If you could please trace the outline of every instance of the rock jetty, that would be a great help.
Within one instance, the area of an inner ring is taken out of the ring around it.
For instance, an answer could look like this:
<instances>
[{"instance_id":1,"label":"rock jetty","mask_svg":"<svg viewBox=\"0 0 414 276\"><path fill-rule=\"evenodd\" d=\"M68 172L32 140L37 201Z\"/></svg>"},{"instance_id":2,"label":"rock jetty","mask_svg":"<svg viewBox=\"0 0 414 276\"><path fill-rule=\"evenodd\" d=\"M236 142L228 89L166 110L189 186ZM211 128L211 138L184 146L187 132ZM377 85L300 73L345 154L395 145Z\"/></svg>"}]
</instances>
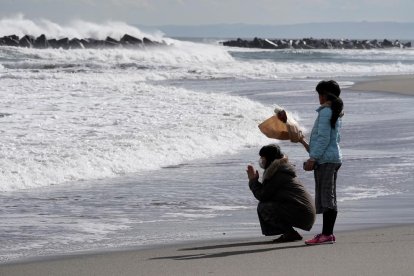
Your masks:
<instances>
[{"instance_id":1,"label":"rock jetty","mask_svg":"<svg viewBox=\"0 0 414 276\"><path fill-rule=\"evenodd\" d=\"M391 41L386 39L382 40L362 40L340 39L316 39L312 38L296 39L264 39L255 37L253 40L247 40L238 38L237 40L230 40L221 43L225 46L234 47L250 48L273 49L369 49L392 48L411 48L411 42L402 43L398 40Z\"/></svg>"},{"instance_id":2,"label":"rock jetty","mask_svg":"<svg viewBox=\"0 0 414 276\"><path fill-rule=\"evenodd\" d=\"M105 40L101 40L90 38L83 39L75 38L70 39L66 37L67 38L54 39L56 38L49 39L43 34L38 37L27 35L21 37L14 35L5 36L0 38L0 46L8 46L43 49L50 48L60 49L58 48L67 49L76 49L99 48L115 48L119 47L130 48L154 46L163 46L167 44L164 41L158 42L145 37L142 39L126 34L119 40L117 40L108 36Z\"/></svg>"}]
</instances>

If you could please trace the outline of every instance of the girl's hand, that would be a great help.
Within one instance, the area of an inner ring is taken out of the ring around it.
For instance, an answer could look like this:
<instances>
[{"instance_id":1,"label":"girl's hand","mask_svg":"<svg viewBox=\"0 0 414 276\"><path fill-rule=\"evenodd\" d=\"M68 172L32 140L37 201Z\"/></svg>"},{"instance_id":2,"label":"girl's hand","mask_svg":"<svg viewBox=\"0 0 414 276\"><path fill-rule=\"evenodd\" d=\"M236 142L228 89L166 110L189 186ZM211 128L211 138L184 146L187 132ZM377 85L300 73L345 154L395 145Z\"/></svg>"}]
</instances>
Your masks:
<instances>
[{"instance_id":1,"label":"girl's hand","mask_svg":"<svg viewBox=\"0 0 414 276\"><path fill-rule=\"evenodd\" d=\"M287 121L287 115L285 110L282 110L278 112L277 115L278 119L282 121L284 123L288 122Z\"/></svg>"},{"instance_id":2,"label":"girl's hand","mask_svg":"<svg viewBox=\"0 0 414 276\"><path fill-rule=\"evenodd\" d=\"M306 171L310 171L314 170L314 168L316 161L313 159L308 159L304 165L304 170Z\"/></svg>"},{"instance_id":3,"label":"girl's hand","mask_svg":"<svg viewBox=\"0 0 414 276\"><path fill-rule=\"evenodd\" d=\"M247 174L249 180L258 180L259 178L259 174L257 170L255 171L253 167L254 166L248 165L246 170Z\"/></svg>"}]
</instances>

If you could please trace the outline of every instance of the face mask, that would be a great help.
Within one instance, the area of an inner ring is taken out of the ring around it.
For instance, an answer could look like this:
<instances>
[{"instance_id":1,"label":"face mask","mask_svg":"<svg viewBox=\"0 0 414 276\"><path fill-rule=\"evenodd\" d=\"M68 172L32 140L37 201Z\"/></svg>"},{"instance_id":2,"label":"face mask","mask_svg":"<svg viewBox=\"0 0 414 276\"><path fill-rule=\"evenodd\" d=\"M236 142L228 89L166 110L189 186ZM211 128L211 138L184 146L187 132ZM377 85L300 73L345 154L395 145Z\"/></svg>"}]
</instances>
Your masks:
<instances>
[{"instance_id":1,"label":"face mask","mask_svg":"<svg viewBox=\"0 0 414 276\"><path fill-rule=\"evenodd\" d=\"M260 168L265 169L266 161L264 158L260 158L258 162L258 163L260 167Z\"/></svg>"}]
</instances>

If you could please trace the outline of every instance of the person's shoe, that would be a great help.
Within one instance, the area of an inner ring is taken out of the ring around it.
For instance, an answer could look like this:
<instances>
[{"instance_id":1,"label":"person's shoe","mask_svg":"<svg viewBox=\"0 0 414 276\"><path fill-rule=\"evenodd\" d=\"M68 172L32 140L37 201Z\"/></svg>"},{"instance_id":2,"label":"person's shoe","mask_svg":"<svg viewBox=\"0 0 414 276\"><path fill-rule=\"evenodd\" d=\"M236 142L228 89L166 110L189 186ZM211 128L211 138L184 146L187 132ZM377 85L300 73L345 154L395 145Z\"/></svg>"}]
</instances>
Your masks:
<instances>
[{"instance_id":1,"label":"person's shoe","mask_svg":"<svg viewBox=\"0 0 414 276\"><path fill-rule=\"evenodd\" d=\"M334 235L329 235L317 234L313 239L307 240L305 242L306 245L314 245L327 244L331 244L335 243L336 239Z\"/></svg>"},{"instance_id":2,"label":"person's shoe","mask_svg":"<svg viewBox=\"0 0 414 276\"><path fill-rule=\"evenodd\" d=\"M297 231L293 231L291 232L290 232L283 234L278 238L272 241L272 243L282 243L298 241L303 239L303 238Z\"/></svg>"},{"instance_id":3,"label":"person's shoe","mask_svg":"<svg viewBox=\"0 0 414 276\"><path fill-rule=\"evenodd\" d=\"M316 235L311 239L305 241L305 244L309 245L314 244L316 244L318 241L320 237L321 235L322 237L322 234L318 234Z\"/></svg>"}]
</instances>

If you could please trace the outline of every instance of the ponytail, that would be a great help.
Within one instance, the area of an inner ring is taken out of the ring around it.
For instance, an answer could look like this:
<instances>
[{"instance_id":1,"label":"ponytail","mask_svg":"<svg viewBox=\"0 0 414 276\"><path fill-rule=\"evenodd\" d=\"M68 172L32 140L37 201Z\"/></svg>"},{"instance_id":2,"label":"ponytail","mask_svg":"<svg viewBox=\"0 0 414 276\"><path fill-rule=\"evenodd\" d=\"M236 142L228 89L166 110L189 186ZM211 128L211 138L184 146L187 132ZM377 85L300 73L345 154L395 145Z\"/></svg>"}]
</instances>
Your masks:
<instances>
[{"instance_id":1,"label":"ponytail","mask_svg":"<svg viewBox=\"0 0 414 276\"><path fill-rule=\"evenodd\" d=\"M332 114L330 121L331 128L334 129L335 129L337 120L342 114L344 104L341 98L334 95L330 93L329 93L325 95L327 96L327 100L331 102L331 106Z\"/></svg>"}]
</instances>

